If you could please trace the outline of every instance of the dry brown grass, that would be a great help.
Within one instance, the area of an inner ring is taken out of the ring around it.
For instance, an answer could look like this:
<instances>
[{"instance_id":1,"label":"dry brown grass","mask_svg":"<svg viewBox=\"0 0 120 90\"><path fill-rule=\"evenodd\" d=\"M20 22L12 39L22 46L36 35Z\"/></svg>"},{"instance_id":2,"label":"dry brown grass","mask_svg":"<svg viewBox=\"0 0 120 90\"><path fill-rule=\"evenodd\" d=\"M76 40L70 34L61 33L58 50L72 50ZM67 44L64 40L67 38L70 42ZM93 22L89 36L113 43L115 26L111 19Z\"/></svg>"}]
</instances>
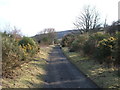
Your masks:
<instances>
[{"instance_id":1,"label":"dry brown grass","mask_svg":"<svg viewBox=\"0 0 120 90\"><path fill-rule=\"evenodd\" d=\"M45 70L47 62L46 61L48 58L48 54L51 49L50 47L43 47L45 48L41 48L40 51L34 58L31 62L23 64L22 66L21 64L21 68L15 68L17 69L13 71L15 74L14 78L10 79L11 78L3 78L2 81L2 87L5 88L41 88L44 83L44 78L43 80L45 73L46 75L46 71Z\"/></svg>"},{"instance_id":2,"label":"dry brown grass","mask_svg":"<svg viewBox=\"0 0 120 90\"><path fill-rule=\"evenodd\" d=\"M96 61L89 58L90 57L85 57L84 55L84 57L79 54L81 53L72 52L68 52L68 48L63 48L63 51L65 54L73 64L75 64L79 69L80 70L89 77L99 86L105 88L120 88L120 86L119 82L120 78L117 74L118 74L118 69L114 67L109 68L102 64L102 65L97 62L94 62Z\"/></svg>"}]
</instances>

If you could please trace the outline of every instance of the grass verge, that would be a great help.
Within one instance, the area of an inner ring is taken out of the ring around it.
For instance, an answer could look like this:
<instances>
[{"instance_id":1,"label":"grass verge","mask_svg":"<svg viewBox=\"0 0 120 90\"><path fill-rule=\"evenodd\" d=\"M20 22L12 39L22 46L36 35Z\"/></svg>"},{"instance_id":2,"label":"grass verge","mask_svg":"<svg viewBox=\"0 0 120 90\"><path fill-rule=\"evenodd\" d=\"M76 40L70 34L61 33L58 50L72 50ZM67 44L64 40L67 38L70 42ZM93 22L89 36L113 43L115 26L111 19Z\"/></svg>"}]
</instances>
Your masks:
<instances>
[{"instance_id":1,"label":"grass verge","mask_svg":"<svg viewBox=\"0 0 120 90\"><path fill-rule=\"evenodd\" d=\"M96 61L91 59L91 58L80 55L80 53L74 52L69 52L68 48L62 48L63 52L72 63L76 65L78 69L84 73L84 74L96 83L99 87L104 88L119 88L120 90L120 84L119 86L120 82L120 77L118 75L118 69L113 67L109 68L102 64L97 63L99 62L94 62Z\"/></svg>"},{"instance_id":2,"label":"grass verge","mask_svg":"<svg viewBox=\"0 0 120 90\"><path fill-rule=\"evenodd\" d=\"M41 51L37 54L36 55L34 58L30 58L33 60L28 63L23 64L21 67L22 68L17 68L17 69L13 71L15 73L14 78L10 79L11 78L3 78L2 81L2 87L5 88L42 88L42 87L44 83L44 78L43 80L45 73L46 75L46 71L45 70L47 62L46 61L48 58L48 54L52 48L50 47L41 47L40 50Z\"/></svg>"}]
</instances>

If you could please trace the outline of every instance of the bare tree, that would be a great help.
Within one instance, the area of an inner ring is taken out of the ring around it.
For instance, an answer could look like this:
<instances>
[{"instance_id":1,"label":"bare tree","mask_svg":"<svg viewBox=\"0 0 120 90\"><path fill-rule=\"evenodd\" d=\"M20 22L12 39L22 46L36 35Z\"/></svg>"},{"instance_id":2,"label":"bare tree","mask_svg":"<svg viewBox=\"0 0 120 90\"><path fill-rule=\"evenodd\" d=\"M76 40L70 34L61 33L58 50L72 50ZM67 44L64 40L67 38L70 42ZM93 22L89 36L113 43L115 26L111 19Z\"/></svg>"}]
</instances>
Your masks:
<instances>
[{"instance_id":1,"label":"bare tree","mask_svg":"<svg viewBox=\"0 0 120 90\"><path fill-rule=\"evenodd\" d=\"M54 43L54 39L56 38L56 33L54 28L47 28L45 29L48 39L49 37L49 41L51 44Z\"/></svg>"},{"instance_id":2,"label":"bare tree","mask_svg":"<svg viewBox=\"0 0 120 90\"><path fill-rule=\"evenodd\" d=\"M113 21L112 25L108 27L109 28L105 31L111 35L113 35L118 31L120 31L120 20L116 21Z\"/></svg>"},{"instance_id":3,"label":"bare tree","mask_svg":"<svg viewBox=\"0 0 120 90\"><path fill-rule=\"evenodd\" d=\"M45 29L47 33L50 38L55 38L56 32L55 34L55 29L53 28L48 28L46 29Z\"/></svg>"},{"instance_id":4,"label":"bare tree","mask_svg":"<svg viewBox=\"0 0 120 90\"><path fill-rule=\"evenodd\" d=\"M21 36L21 31L22 30L18 29L15 25L10 33L10 35L11 33L14 38L19 40L20 39L21 39L22 34Z\"/></svg>"},{"instance_id":5,"label":"bare tree","mask_svg":"<svg viewBox=\"0 0 120 90\"><path fill-rule=\"evenodd\" d=\"M56 39L56 33L54 28L45 28L44 30L40 32L40 36L39 37L38 42L42 42L46 44L54 44L54 40Z\"/></svg>"},{"instance_id":6,"label":"bare tree","mask_svg":"<svg viewBox=\"0 0 120 90\"><path fill-rule=\"evenodd\" d=\"M106 28L108 26L107 22L107 18L106 17L104 23L103 27Z\"/></svg>"},{"instance_id":7,"label":"bare tree","mask_svg":"<svg viewBox=\"0 0 120 90\"><path fill-rule=\"evenodd\" d=\"M78 16L76 21L77 22L73 23L76 27L78 29L82 32L88 32L90 30L95 30L95 29L100 27L99 19L100 19L98 11L97 12L95 8L91 8L88 4L88 6L86 6L80 16Z\"/></svg>"}]
</instances>

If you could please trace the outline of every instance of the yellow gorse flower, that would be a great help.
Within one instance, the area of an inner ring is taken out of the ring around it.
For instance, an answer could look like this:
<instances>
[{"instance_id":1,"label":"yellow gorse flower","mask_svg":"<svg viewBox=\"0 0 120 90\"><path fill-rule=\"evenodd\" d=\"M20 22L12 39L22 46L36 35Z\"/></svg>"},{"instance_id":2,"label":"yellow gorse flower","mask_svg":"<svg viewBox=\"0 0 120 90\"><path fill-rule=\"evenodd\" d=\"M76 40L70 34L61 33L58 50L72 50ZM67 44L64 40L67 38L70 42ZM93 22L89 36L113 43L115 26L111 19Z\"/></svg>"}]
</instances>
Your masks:
<instances>
[{"instance_id":1,"label":"yellow gorse flower","mask_svg":"<svg viewBox=\"0 0 120 90\"><path fill-rule=\"evenodd\" d=\"M111 37L107 38L109 39L104 39L98 42L98 47L101 46L106 46L112 48L113 48L114 42L116 39L117 38Z\"/></svg>"},{"instance_id":2,"label":"yellow gorse flower","mask_svg":"<svg viewBox=\"0 0 120 90\"><path fill-rule=\"evenodd\" d=\"M34 48L29 44L27 44L27 48L28 50L32 50Z\"/></svg>"}]
</instances>

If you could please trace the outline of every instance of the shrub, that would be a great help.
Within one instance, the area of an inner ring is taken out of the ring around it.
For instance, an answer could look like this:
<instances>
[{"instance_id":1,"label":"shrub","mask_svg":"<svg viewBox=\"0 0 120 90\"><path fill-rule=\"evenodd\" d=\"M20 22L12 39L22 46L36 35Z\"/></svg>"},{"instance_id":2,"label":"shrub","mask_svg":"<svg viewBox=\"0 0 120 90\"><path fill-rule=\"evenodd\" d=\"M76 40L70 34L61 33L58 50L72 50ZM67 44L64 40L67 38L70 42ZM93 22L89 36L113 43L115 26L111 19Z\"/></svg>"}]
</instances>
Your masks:
<instances>
[{"instance_id":1,"label":"shrub","mask_svg":"<svg viewBox=\"0 0 120 90\"><path fill-rule=\"evenodd\" d=\"M19 41L19 45L22 50L26 53L29 53L30 56L32 56L38 51L38 47L37 42L36 42L31 38L27 37L23 37L23 39Z\"/></svg>"},{"instance_id":2,"label":"shrub","mask_svg":"<svg viewBox=\"0 0 120 90\"><path fill-rule=\"evenodd\" d=\"M20 56L24 55L21 51L16 40L14 38L10 38L10 37L6 35L7 36L2 37L2 66L3 76L5 76L6 77L10 72L12 70L16 67L19 67L20 66L22 62L21 61ZM23 57L22 58L23 60Z\"/></svg>"},{"instance_id":3,"label":"shrub","mask_svg":"<svg viewBox=\"0 0 120 90\"><path fill-rule=\"evenodd\" d=\"M87 40L84 44L83 48L83 52L85 55L89 55L93 54L93 53L95 49L94 45L95 47L95 45L93 41L91 40Z\"/></svg>"},{"instance_id":4,"label":"shrub","mask_svg":"<svg viewBox=\"0 0 120 90\"><path fill-rule=\"evenodd\" d=\"M74 40L72 43L69 51L72 52L78 51L79 50L79 46L78 42L79 44L78 40Z\"/></svg>"},{"instance_id":5,"label":"shrub","mask_svg":"<svg viewBox=\"0 0 120 90\"><path fill-rule=\"evenodd\" d=\"M75 36L73 34L69 34L65 36L64 36L61 42L62 47L70 47L72 43L75 39L74 40Z\"/></svg>"},{"instance_id":6,"label":"shrub","mask_svg":"<svg viewBox=\"0 0 120 90\"><path fill-rule=\"evenodd\" d=\"M108 34L104 34L100 32L96 32L98 33L89 34L89 36L87 40L84 44L83 49L83 51L85 55L93 55L95 52L95 50L99 41L105 38L109 37L109 35Z\"/></svg>"},{"instance_id":7,"label":"shrub","mask_svg":"<svg viewBox=\"0 0 120 90\"><path fill-rule=\"evenodd\" d=\"M87 39L87 37L82 35L81 35L77 37L76 37L74 41L72 43L70 49L70 51L78 51L82 50L82 48L84 44L84 43Z\"/></svg>"},{"instance_id":8,"label":"shrub","mask_svg":"<svg viewBox=\"0 0 120 90\"><path fill-rule=\"evenodd\" d=\"M43 37L41 41L43 43L41 44L50 45L50 41L48 37Z\"/></svg>"},{"instance_id":9,"label":"shrub","mask_svg":"<svg viewBox=\"0 0 120 90\"><path fill-rule=\"evenodd\" d=\"M115 62L116 66L117 65L119 64L120 66L120 33L119 31L116 35L117 41L116 39L116 44L114 50Z\"/></svg>"},{"instance_id":10,"label":"shrub","mask_svg":"<svg viewBox=\"0 0 120 90\"><path fill-rule=\"evenodd\" d=\"M60 42L61 41L55 38L54 40L54 44L59 44Z\"/></svg>"},{"instance_id":11,"label":"shrub","mask_svg":"<svg viewBox=\"0 0 120 90\"><path fill-rule=\"evenodd\" d=\"M29 43L31 46L35 46L36 45L34 40L31 38L27 37L23 37L22 40L19 41L19 45L24 46L28 45Z\"/></svg>"},{"instance_id":12,"label":"shrub","mask_svg":"<svg viewBox=\"0 0 120 90\"><path fill-rule=\"evenodd\" d=\"M31 39L27 39L27 40L23 38L24 39L23 42L22 41L22 40L19 42L20 45L18 45L18 42L17 40L9 35L5 34L7 35L3 34L2 41L2 74L4 77L13 76L11 75L10 75L12 71L13 70L17 67L18 67L22 66L20 65L26 62L30 61L28 58L34 55L38 49L36 44L36 46L35 47L35 43L31 41L28 41L29 42L27 45L25 41L25 40L27 41L28 40L32 40ZM22 44L20 43L21 42L22 42Z\"/></svg>"},{"instance_id":13,"label":"shrub","mask_svg":"<svg viewBox=\"0 0 120 90\"><path fill-rule=\"evenodd\" d=\"M106 62L108 64L114 62L112 61L113 59L113 55L112 55L114 48L114 47L116 43L116 38L112 37L109 37L109 38L101 40L102 41L99 41L97 49L95 53L96 53L96 58L100 60L101 63Z\"/></svg>"},{"instance_id":14,"label":"shrub","mask_svg":"<svg viewBox=\"0 0 120 90\"><path fill-rule=\"evenodd\" d=\"M108 34L104 34L101 32L96 32L98 33L94 33L90 35L89 34L89 39L92 40L97 41L97 42L106 38L110 37L110 35Z\"/></svg>"}]
</instances>

